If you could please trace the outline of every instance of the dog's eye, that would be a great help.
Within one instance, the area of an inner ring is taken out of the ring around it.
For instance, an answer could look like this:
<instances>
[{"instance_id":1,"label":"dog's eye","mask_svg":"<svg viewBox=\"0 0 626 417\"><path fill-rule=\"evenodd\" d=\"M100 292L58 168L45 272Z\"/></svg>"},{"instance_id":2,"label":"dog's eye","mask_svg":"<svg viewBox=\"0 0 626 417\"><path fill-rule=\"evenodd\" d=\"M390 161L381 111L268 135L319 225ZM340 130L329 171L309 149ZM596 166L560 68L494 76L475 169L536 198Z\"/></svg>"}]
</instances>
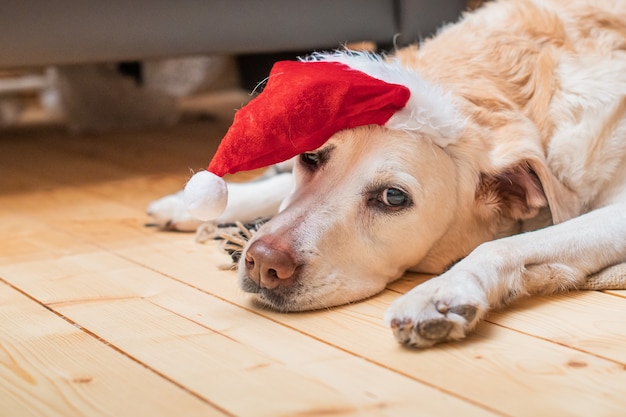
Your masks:
<instances>
[{"instance_id":1,"label":"dog's eye","mask_svg":"<svg viewBox=\"0 0 626 417\"><path fill-rule=\"evenodd\" d=\"M407 205L409 201L407 194L403 191L397 188L388 188L383 190L379 197L379 201L386 206L394 208L402 207Z\"/></svg>"},{"instance_id":2,"label":"dog's eye","mask_svg":"<svg viewBox=\"0 0 626 417\"><path fill-rule=\"evenodd\" d=\"M334 150L335 146L331 144L319 149L311 152L307 152L300 154L299 159L299 164L309 171L311 173L315 172L322 167L327 164L330 159L330 157Z\"/></svg>"},{"instance_id":3,"label":"dog's eye","mask_svg":"<svg viewBox=\"0 0 626 417\"><path fill-rule=\"evenodd\" d=\"M315 166L319 164L320 163L320 159L318 153L314 153L310 152L312 153L304 153L300 155L300 158L303 163L310 166Z\"/></svg>"},{"instance_id":4,"label":"dog's eye","mask_svg":"<svg viewBox=\"0 0 626 417\"><path fill-rule=\"evenodd\" d=\"M368 204L371 207L375 209L381 210L386 213L392 213L399 212L412 207L413 203L409 194L401 188L397 187L381 187L379 188L375 188L369 193Z\"/></svg>"}]
</instances>

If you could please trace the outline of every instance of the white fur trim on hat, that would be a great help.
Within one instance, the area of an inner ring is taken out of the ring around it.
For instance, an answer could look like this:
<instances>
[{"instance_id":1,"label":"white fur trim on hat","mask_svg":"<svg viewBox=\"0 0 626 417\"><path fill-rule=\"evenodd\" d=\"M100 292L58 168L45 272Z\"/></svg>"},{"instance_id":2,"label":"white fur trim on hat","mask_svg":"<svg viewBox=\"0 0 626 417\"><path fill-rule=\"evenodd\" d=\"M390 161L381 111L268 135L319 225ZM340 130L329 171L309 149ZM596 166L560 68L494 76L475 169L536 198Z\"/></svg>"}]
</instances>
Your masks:
<instances>
[{"instance_id":1,"label":"white fur trim on hat","mask_svg":"<svg viewBox=\"0 0 626 417\"><path fill-rule=\"evenodd\" d=\"M339 51L327 54L317 53L305 58L305 61L316 61L339 62L349 66L354 69L386 82L405 86L410 90L411 96L405 107L393 115L384 126L391 129L409 131L420 131L430 137L437 145L444 147L456 141L464 124L464 119L460 116L456 106L450 94L437 85L424 80L416 71L405 67L396 59L385 60L382 56L368 52Z\"/></svg>"},{"instance_id":2,"label":"white fur trim on hat","mask_svg":"<svg viewBox=\"0 0 626 417\"><path fill-rule=\"evenodd\" d=\"M224 211L226 207L228 198L228 191L226 183L222 178L206 170L195 173L187 183L184 189L184 198L185 206L192 216L200 220L205 221L213 220L219 217Z\"/></svg>"}]
</instances>

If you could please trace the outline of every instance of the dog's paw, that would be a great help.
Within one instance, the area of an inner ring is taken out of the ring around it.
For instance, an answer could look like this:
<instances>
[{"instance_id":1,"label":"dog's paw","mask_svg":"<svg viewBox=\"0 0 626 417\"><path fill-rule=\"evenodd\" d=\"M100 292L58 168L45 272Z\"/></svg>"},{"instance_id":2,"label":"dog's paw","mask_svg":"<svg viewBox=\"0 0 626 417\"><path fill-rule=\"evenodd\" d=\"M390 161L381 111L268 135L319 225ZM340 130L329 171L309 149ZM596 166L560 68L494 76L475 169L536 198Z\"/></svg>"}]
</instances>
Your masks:
<instances>
[{"instance_id":1,"label":"dog's paw","mask_svg":"<svg viewBox=\"0 0 626 417\"><path fill-rule=\"evenodd\" d=\"M153 219L153 224L159 228L164 230L168 230L188 232L195 232L202 222L192 217L185 207L183 196L183 191L178 192L164 197L152 202L148 207L147 212Z\"/></svg>"},{"instance_id":2,"label":"dog's paw","mask_svg":"<svg viewBox=\"0 0 626 417\"><path fill-rule=\"evenodd\" d=\"M432 279L413 289L393 302L385 314L385 322L391 328L396 339L403 344L415 347L429 347L437 343L464 338L484 316L488 309L488 304L484 292L470 275L465 278L456 273L454 277L442 276Z\"/></svg>"}]
</instances>

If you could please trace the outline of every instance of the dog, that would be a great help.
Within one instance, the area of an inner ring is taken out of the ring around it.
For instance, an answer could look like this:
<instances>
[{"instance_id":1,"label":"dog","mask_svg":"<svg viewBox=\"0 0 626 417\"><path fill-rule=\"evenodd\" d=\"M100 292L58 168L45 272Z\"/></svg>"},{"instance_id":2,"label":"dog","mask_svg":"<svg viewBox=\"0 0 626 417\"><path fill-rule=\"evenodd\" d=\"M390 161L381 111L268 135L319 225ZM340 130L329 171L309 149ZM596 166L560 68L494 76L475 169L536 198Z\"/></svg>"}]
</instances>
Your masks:
<instances>
[{"instance_id":1,"label":"dog","mask_svg":"<svg viewBox=\"0 0 626 417\"><path fill-rule=\"evenodd\" d=\"M391 62L411 71L440 92L442 101L458 117L452 135L442 144L438 129L392 130L375 124L337 131L321 148L301 154L293 160L293 172L280 173L258 181L237 185L225 214L216 222L251 219L257 215L251 203L260 195L265 199L264 212L275 210L273 218L258 230L243 249L238 267L239 285L246 292L255 293L264 304L281 311L321 309L362 300L376 294L408 270L436 275L390 304L384 319L400 343L421 348L466 337L490 309L502 307L523 296L554 293L578 288L590 274L626 260L626 3L618 0L497 0L463 16L459 22L444 27L432 38L377 61L380 66ZM148 211L163 225L192 229L200 225L183 211L180 194L155 202Z\"/></svg>"}]
</instances>

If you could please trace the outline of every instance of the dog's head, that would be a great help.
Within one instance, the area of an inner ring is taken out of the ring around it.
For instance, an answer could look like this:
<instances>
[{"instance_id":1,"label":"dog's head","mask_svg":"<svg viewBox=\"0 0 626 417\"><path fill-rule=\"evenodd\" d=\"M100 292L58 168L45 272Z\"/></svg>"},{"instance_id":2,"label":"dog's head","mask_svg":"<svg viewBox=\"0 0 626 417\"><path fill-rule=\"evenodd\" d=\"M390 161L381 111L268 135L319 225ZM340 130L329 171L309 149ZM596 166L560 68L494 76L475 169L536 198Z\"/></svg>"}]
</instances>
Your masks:
<instances>
[{"instance_id":1,"label":"dog's head","mask_svg":"<svg viewBox=\"0 0 626 417\"><path fill-rule=\"evenodd\" d=\"M362 299L381 291L387 283L397 278L407 269L418 264L449 228L458 210L457 173L455 163L443 149L427 139L377 126L366 126L339 132L320 148L298 156L294 170L296 185L294 191L285 201L280 213L258 231L245 249L239 265L241 287L248 292L258 293L263 301L280 310L298 310L322 308Z\"/></svg>"}]
</instances>

